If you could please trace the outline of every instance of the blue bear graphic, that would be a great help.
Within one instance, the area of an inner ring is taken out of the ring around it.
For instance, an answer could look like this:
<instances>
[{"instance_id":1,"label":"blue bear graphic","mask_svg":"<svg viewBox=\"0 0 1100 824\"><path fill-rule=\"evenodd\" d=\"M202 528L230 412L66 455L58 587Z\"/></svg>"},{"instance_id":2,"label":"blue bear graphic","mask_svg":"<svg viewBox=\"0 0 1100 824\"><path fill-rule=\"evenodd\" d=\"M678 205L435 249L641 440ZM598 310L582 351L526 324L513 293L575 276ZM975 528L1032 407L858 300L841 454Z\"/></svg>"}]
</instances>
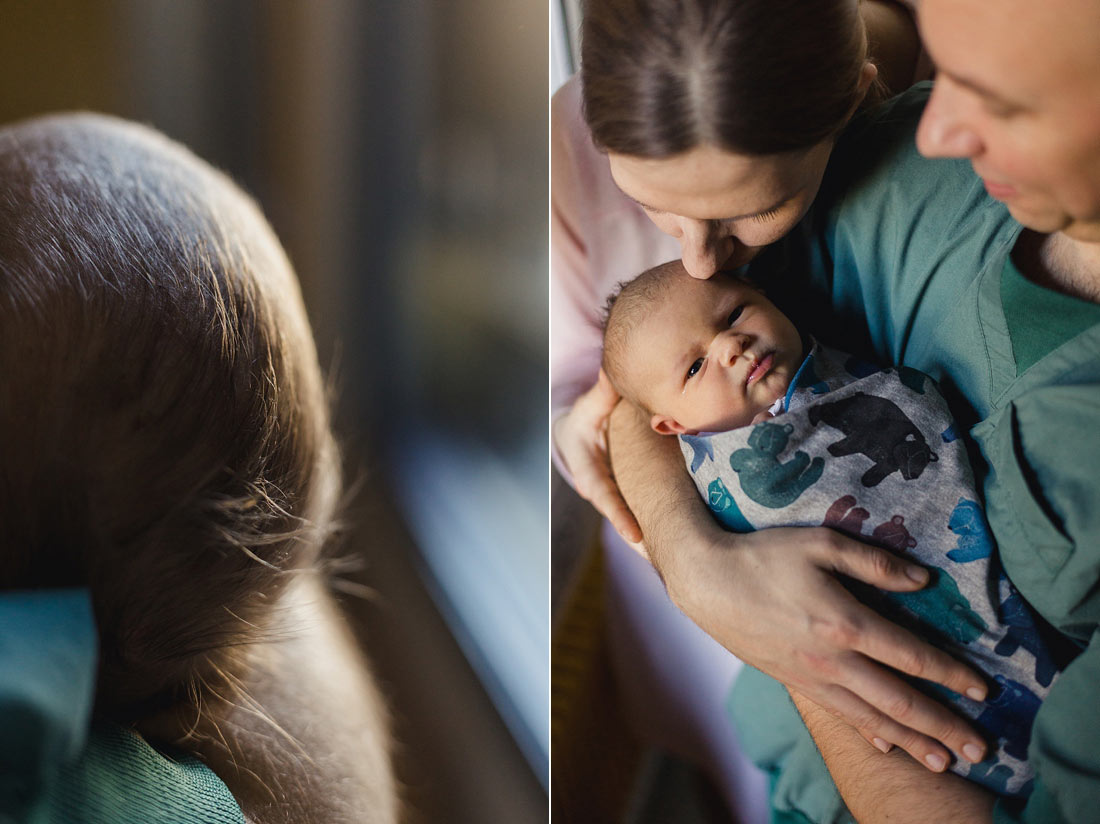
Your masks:
<instances>
[{"instance_id":1,"label":"blue bear graphic","mask_svg":"<svg viewBox=\"0 0 1100 824\"><path fill-rule=\"evenodd\" d=\"M924 589L913 592L886 592L886 596L918 617L928 626L944 634L958 643L967 644L978 638L987 629L987 625L980 615L971 609L969 600L962 595L955 580L942 569L930 568L931 581Z\"/></svg>"},{"instance_id":2,"label":"blue bear graphic","mask_svg":"<svg viewBox=\"0 0 1100 824\"><path fill-rule=\"evenodd\" d=\"M1021 646L1035 656L1035 677L1037 682L1044 687L1049 686L1057 670L1056 666L1041 638L1033 615L1027 603L1015 588L1011 588L1010 593L1000 607L1001 620L1006 626L1005 634L993 650L997 655L1012 656Z\"/></svg>"},{"instance_id":3,"label":"blue bear graphic","mask_svg":"<svg viewBox=\"0 0 1100 824\"><path fill-rule=\"evenodd\" d=\"M824 459L816 456L812 461L806 452L799 450L785 465L779 461L778 456L787 445L793 426L763 422L755 425L749 437L748 447L735 451L730 457L731 468L739 474L742 489L749 498L765 507L777 509L790 505L810 486L821 477L824 467Z\"/></svg>"},{"instance_id":4,"label":"blue bear graphic","mask_svg":"<svg viewBox=\"0 0 1100 824\"><path fill-rule=\"evenodd\" d=\"M1006 753L1019 760L1025 760L1027 756L1027 748L1030 741L1032 724L1041 702L1037 696L1020 683L998 674L993 677L1000 688L996 695L986 701L976 723L1003 740L1003 746Z\"/></svg>"},{"instance_id":5,"label":"blue bear graphic","mask_svg":"<svg viewBox=\"0 0 1100 824\"><path fill-rule=\"evenodd\" d=\"M725 486L721 479L716 479L708 485L708 505L724 528L734 532L743 533L751 532L756 530L741 512L735 500Z\"/></svg>"},{"instance_id":6,"label":"blue bear graphic","mask_svg":"<svg viewBox=\"0 0 1100 824\"><path fill-rule=\"evenodd\" d=\"M693 455L690 470L692 473L696 473L706 458L713 460L714 456L713 446L709 437L704 436L680 435L681 439L691 447L693 451Z\"/></svg>"},{"instance_id":7,"label":"blue bear graphic","mask_svg":"<svg viewBox=\"0 0 1100 824\"><path fill-rule=\"evenodd\" d=\"M1012 776L1012 771L1006 764L999 764L994 767L991 759L971 766L966 777L992 790L999 795L1008 795L1007 783Z\"/></svg>"},{"instance_id":8,"label":"blue bear graphic","mask_svg":"<svg viewBox=\"0 0 1100 824\"><path fill-rule=\"evenodd\" d=\"M948 528L959 537L956 548L947 552L947 557L958 563L964 563L990 557L993 547L993 540L983 514L977 502L961 498L949 517Z\"/></svg>"}]
</instances>

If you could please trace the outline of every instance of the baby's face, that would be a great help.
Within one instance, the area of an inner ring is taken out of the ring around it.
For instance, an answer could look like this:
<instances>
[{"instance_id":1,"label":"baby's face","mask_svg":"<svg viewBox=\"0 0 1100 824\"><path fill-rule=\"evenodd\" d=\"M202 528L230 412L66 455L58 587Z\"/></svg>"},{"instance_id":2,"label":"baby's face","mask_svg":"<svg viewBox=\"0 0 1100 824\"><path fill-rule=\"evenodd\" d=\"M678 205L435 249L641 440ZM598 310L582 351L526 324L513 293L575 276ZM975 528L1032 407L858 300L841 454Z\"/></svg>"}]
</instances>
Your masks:
<instances>
[{"instance_id":1,"label":"baby's face","mask_svg":"<svg viewBox=\"0 0 1100 824\"><path fill-rule=\"evenodd\" d=\"M803 345L796 327L758 289L721 273L706 281L681 277L632 333L631 350L632 371L653 413L651 424L660 434L693 434L703 431L720 431L743 426L766 417L767 410L784 394L803 359Z\"/></svg>"}]
</instances>

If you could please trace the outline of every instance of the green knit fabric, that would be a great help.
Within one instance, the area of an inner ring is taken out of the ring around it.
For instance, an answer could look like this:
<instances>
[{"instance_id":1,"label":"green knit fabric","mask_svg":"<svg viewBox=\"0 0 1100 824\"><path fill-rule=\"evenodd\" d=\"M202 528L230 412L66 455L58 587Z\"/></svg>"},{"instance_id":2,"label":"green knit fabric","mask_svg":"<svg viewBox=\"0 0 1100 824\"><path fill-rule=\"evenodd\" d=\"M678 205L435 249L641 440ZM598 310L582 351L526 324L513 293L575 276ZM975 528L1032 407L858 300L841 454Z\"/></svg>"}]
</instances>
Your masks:
<instances>
[{"instance_id":1,"label":"green knit fabric","mask_svg":"<svg viewBox=\"0 0 1100 824\"><path fill-rule=\"evenodd\" d=\"M63 767L43 799L37 815L28 824L225 824L244 824L243 814L226 786L209 768L193 757L163 753L153 748L139 734L114 724L98 721L93 724L86 749L79 760Z\"/></svg>"},{"instance_id":2,"label":"green knit fabric","mask_svg":"<svg viewBox=\"0 0 1100 824\"><path fill-rule=\"evenodd\" d=\"M86 589L0 593L0 824L244 824L243 814L224 783L207 767L194 757L156 750L137 733L113 723L91 718L97 663L97 636L90 596Z\"/></svg>"},{"instance_id":3,"label":"green knit fabric","mask_svg":"<svg viewBox=\"0 0 1100 824\"><path fill-rule=\"evenodd\" d=\"M1003 309L1018 373L1021 374L1059 346L1100 321L1100 305L1058 293L1034 284L1022 275L1009 255L1005 261L1001 278L1001 292Z\"/></svg>"}]
</instances>

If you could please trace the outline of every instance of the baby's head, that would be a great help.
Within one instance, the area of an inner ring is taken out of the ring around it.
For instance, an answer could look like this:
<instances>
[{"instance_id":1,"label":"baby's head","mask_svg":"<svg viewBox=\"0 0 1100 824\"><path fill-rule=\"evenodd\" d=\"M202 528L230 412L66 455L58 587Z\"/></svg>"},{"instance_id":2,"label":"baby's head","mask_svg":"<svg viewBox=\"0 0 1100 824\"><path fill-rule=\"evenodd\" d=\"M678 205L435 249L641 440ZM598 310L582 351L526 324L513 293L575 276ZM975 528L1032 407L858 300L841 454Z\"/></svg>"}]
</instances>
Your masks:
<instances>
[{"instance_id":1,"label":"baby's head","mask_svg":"<svg viewBox=\"0 0 1100 824\"><path fill-rule=\"evenodd\" d=\"M650 415L652 429L662 434L691 434L736 428L764 418L776 399L783 397L804 357L802 338L790 320L773 305L756 286L735 275L722 272L705 281L691 277L678 260L652 268L626 284L609 304L604 336L603 368L619 393Z\"/></svg>"},{"instance_id":2,"label":"baby's head","mask_svg":"<svg viewBox=\"0 0 1100 824\"><path fill-rule=\"evenodd\" d=\"M123 714L153 707L227 666L229 651L261 631L294 569L311 567L330 522L339 490L338 460L316 353L292 267L260 211L231 181L183 148L147 128L97 115L67 115L31 120L0 131L0 589L77 585L90 587L100 638L99 700Z\"/></svg>"}]
</instances>

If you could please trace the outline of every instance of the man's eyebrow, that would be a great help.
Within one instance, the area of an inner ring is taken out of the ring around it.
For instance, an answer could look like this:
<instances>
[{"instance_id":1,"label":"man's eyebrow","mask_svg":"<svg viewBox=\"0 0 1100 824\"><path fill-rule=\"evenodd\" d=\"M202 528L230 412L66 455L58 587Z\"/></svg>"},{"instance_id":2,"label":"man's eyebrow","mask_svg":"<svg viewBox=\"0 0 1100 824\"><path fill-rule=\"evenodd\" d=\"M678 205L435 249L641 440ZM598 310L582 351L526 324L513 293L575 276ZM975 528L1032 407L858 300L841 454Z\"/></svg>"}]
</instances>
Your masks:
<instances>
[{"instance_id":1,"label":"man's eyebrow","mask_svg":"<svg viewBox=\"0 0 1100 824\"><path fill-rule=\"evenodd\" d=\"M957 85L967 89L979 96L1007 107L1019 108L1020 104L1007 98L976 80L939 69L939 71Z\"/></svg>"}]
</instances>

